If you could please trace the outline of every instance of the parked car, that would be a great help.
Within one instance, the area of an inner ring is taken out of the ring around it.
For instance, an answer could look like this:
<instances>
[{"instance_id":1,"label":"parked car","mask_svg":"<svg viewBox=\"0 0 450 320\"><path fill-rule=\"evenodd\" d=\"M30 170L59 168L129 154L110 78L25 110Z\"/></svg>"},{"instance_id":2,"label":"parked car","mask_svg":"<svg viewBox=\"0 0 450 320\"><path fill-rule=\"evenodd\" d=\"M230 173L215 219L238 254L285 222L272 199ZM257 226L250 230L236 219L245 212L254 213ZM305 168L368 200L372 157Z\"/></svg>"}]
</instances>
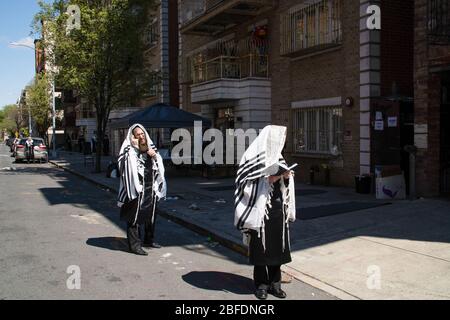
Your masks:
<instances>
[{"instance_id":1,"label":"parked car","mask_svg":"<svg viewBox=\"0 0 450 320\"><path fill-rule=\"evenodd\" d=\"M44 163L48 162L48 154L47 147L45 144L44 140L41 138L34 138L33 136L34 152L34 159L35 161L44 162ZM19 162L23 160L27 160L26 149L26 144L27 138L23 138L25 139L20 139L18 145L17 143L15 155L16 162Z\"/></svg>"}]
</instances>

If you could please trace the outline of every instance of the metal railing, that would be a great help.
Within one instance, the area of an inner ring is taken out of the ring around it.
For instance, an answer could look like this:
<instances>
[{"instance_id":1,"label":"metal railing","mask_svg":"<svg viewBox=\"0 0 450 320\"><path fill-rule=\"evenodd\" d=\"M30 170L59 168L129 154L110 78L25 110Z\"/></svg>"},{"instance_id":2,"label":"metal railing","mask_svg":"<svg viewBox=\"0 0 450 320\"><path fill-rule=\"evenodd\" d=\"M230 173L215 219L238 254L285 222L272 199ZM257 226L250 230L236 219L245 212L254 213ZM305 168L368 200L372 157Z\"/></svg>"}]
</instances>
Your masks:
<instances>
[{"instance_id":1,"label":"metal railing","mask_svg":"<svg viewBox=\"0 0 450 320\"><path fill-rule=\"evenodd\" d=\"M269 73L268 62L268 55L245 55L247 56L240 57L220 56L198 64L194 65L192 72L192 79L194 83L200 83L220 79L239 79L251 77L261 77L268 78Z\"/></svg>"},{"instance_id":2,"label":"metal railing","mask_svg":"<svg viewBox=\"0 0 450 320\"><path fill-rule=\"evenodd\" d=\"M448 0L428 0L427 5L427 32L431 43L440 44L450 44L450 4Z\"/></svg>"},{"instance_id":3,"label":"metal railing","mask_svg":"<svg viewBox=\"0 0 450 320\"><path fill-rule=\"evenodd\" d=\"M205 11L207 11L214 7L223 2L226 2L223 0L206 0L205 3Z\"/></svg>"}]
</instances>

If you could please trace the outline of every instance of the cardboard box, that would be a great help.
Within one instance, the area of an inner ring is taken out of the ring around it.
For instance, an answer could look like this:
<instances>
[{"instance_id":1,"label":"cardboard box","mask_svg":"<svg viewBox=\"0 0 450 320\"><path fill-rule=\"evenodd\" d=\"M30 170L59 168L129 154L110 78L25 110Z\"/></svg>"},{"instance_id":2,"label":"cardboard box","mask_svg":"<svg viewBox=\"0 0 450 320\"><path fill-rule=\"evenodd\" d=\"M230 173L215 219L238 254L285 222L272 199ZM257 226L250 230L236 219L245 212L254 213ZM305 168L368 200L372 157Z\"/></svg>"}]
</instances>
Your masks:
<instances>
[{"instance_id":1,"label":"cardboard box","mask_svg":"<svg viewBox=\"0 0 450 320\"><path fill-rule=\"evenodd\" d=\"M402 174L385 177L378 177L376 180L376 199L386 199L390 200L395 199L406 199L406 192L405 179L402 171Z\"/></svg>"}]
</instances>

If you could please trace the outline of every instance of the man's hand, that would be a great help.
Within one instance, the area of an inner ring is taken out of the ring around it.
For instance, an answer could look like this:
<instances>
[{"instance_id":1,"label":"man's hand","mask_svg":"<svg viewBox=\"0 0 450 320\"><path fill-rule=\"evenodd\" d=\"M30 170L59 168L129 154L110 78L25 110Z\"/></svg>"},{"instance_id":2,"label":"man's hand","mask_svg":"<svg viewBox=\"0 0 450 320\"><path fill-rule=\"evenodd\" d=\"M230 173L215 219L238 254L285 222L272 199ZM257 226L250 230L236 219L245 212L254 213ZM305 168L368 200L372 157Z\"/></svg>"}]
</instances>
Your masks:
<instances>
[{"instance_id":1,"label":"man's hand","mask_svg":"<svg viewBox=\"0 0 450 320\"><path fill-rule=\"evenodd\" d=\"M292 171L286 171L283 175L284 179L288 179L292 176L294 176L294 172Z\"/></svg>"},{"instance_id":2,"label":"man's hand","mask_svg":"<svg viewBox=\"0 0 450 320\"><path fill-rule=\"evenodd\" d=\"M156 156L156 151L153 149L149 149L147 152L148 155L153 158L154 157Z\"/></svg>"},{"instance_id":3,"label":"man's hand","mask_svg":"<svg viewBox=\"0 0 450 320\"><path fill-rule=\"evenodd\" d=\"M279 179L280 181L281 176L269 176L269 183L273 184L274 183L278 181Z\"/></svg>"},{"instance_id":4,"label":"man's hand","mask_svg":"<svg viewBox=\"0 0 450 320\"><path fill-rule=\"evenodd\" d=\"M139 149L139 140L134 138L135 137L131 137L131 142L132 146L138 149Z\"/></svg>"}]
</instances>

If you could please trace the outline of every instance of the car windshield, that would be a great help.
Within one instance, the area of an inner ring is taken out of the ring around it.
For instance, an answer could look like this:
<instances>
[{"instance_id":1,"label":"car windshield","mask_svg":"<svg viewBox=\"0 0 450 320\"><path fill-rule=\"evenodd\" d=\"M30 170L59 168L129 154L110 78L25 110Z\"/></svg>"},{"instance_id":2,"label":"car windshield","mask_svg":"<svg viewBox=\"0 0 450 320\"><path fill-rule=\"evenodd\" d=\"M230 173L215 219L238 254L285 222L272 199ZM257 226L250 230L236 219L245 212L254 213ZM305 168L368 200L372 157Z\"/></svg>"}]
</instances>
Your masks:
<instances>
[{"instance_id":1,"label":"car windshield","mask_svg":"<svg viewBox=\"0 0 450 320\"><path fill-rule=\"evenodd\" d=\"M37 146L44 144L43 140L41 139L33 139L34 145L38 145Z\"/></svg>"},{"instance_id":2,"label":"car windshield","mask_svg":"<svg viewBox=\"0 0 450 320\"><path fill-rule=\"evenodd\" d=\"M38 146L45 143L43 141L42 139L33 139L33 144L34 146ZM27 140L28 139L21 139L19 144L21 145L25 145Z\"/></svg>"}]
</instances>

